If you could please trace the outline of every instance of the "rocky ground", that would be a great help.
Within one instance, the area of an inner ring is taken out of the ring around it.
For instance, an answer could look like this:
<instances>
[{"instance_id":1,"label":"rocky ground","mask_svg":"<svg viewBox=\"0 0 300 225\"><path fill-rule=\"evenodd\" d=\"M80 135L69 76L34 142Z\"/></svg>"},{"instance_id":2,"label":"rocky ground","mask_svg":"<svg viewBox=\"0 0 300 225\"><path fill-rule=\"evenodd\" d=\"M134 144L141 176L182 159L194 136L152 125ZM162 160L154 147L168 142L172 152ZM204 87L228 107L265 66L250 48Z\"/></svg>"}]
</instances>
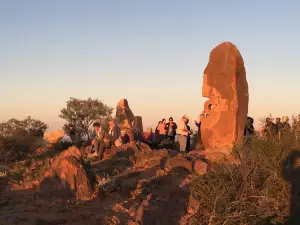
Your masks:
<instances>
[{"instance_id":1,"label":"rocky ground","mask_svg":"<svg viewBox=\"0 0 300 225\"><path fill-rule=\"evenodd\" d=\"M182 155L176 151L167 149L153 150L145 144L139 143L133 143L118 149L112 149L106 152L103 160L90 162L86 160L86 152L73 147L53 156L47 151L39 150L36 155L30 159L19 162L7 169L7 176L1 179L0 214L0 225L17 224L21 225L30 224L38 225L81 224L91 225L96 224L111 225L118 224L134 225L141 224L145 225L186 224L191 224L191 218L197 210L197 202L190 194L189 185L193 177L206 173L210 168L204 159L203 151L193 151L186 155Z\"/></svg>"}]
</instances>

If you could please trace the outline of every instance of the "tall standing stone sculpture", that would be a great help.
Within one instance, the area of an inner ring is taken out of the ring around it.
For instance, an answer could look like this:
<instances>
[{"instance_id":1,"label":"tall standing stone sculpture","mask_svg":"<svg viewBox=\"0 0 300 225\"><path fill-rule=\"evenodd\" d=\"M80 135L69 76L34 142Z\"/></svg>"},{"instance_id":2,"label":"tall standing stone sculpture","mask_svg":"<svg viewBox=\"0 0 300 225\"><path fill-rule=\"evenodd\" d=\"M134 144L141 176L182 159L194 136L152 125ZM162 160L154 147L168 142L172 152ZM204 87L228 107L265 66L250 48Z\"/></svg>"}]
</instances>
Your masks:
<instances>
[{"instance_id":1,"label":"tall standing stone sculpture","mask_svg":"<svg viewBox=\"0 0 300 225\"><path fill-rule=\"evenodd\" d=\"M209 98L204 105L204 114L201 118L202 123L201 128L201 137L203 144L206 149L225 148L230 152L234 143L241 144L243 140L244 128L248 111L248 103L249 99L248 92L248 84L246 78L246 73L242 56L236 46L229 42L224 42L216 47L211 51L208 64L204 72L203 80L202 93L203 97Z\"/></svg>"},{"instance_id":2,"label":"tall standing stone sculpture","mask_svg":"<svg viewBox=\"0 0 300 225\"><path fill-rule=\"evenodd\" d=\"M132 142L133 140L133 133L132 128L133 128L132 124L134 120L134 115L131 110L128 103L127 99L121 99L118 103L116 109L116 122L121 129L122 130L126 130L131 140Z\"/></svg>"}]
</instances>

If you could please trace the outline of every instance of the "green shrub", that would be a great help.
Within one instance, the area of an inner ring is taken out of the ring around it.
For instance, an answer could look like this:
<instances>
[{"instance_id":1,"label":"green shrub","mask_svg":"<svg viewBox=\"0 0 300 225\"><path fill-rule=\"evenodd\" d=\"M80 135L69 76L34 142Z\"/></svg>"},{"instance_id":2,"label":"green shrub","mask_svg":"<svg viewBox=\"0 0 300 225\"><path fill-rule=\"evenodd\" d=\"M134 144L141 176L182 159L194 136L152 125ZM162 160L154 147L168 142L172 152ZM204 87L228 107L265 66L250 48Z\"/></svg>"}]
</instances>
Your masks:
<instances>
[{"instance_id":1,"label":"green shrub","mask_svg":"<svg viewBox=\"0 0 300 225\"><path fill-rule=\"evenodd\" d=\"M9 161L18 160L23 158L30 153L31 153L41 146L43 142L43 135L46 129L47 129L47 125L41 121L30 118L32 117L28 117L23 120L10 119L6 122L0 123L0 161Z\"/></svg>"}]
</instances>

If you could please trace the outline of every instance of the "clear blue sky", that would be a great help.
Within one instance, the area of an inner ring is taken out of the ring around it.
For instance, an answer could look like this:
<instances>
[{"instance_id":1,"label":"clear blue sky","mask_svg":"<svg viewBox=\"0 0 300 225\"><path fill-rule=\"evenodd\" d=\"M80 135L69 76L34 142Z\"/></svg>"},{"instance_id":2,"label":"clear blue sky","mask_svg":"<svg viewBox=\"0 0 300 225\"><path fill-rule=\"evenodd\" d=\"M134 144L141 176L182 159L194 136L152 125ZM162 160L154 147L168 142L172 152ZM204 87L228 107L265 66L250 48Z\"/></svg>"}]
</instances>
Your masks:
<instances>
[{"instance_id":1,"label":"clear blue sky","mask_svg":"<svg viewBox=\"0 0 300 225\"><path fill-rule=\"evenodd\" d=\"M238 47L244 58L250 93L249 114L257 118L271 112L275 116L292 115L300 112L300 43L300 2L296 1L256 0L220 1L139 0L99 1L53 0L49 1L31 0L1 0L0 7L0 121L15 117L20 119L28 115L44 120L53 129L59 128L63 122L57 116L70 96L80 98L97 97L114 108L120 98L127 98L134 113L143 117L145 126L153 126L163 117L174 116L177 120L183 114L188 114L193 120L202 110L204 100L201 96L202 77L211 49L223 41L231 41Z\"/></svg>"}]
</instances>

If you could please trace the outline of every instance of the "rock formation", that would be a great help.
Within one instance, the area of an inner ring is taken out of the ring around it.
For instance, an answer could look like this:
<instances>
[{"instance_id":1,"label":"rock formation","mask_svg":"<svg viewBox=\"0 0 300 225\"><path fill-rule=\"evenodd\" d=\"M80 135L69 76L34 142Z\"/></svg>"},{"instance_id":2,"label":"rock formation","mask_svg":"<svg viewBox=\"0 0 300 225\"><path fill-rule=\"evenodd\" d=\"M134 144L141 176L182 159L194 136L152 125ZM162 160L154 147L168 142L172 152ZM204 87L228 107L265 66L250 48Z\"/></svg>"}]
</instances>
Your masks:
<instances>
[{"instance_id":1,"label":"rock formation","mask_svg":"<svg viewBox=\"0 0 300 225\"><path fill-rule=\"evenodd\" d=\"M138 116L135 116L134 118L133 125L133 129L135 129L139 130L139 131L142 136L144 135L143 128L142 117Z\"/></svg>"},{"instance_id":2,"label":"rock formation","mask_svg":"<svg viewBox=\"0 0 300 225\"><path fill-rule=\"evenodd\" d=\"M203 97L209 98L204 105L204 111L201 117L202 124L201 127L201 136L204 147L213 149L223 147L227 148L229 154L234 143L242 143L244 128L248 111L248 103L249 99L248 92L248 84L246 78L246 73L242 56L236 46L229 42L224 42L216 47L211 51L208 64L204 72L203 80L202 93Z\"/></svg>"},{"instance_id":3,"label":"rock formation","mask_svg":"<svg viewBox=\"0 0 300 225\"><path fill-rule=\"evenodd\" d=\"M132 141L133 141L133 137L132 128L133 128L132 124L134 120L134 115L131 110L128 103L127 99L121 99L118 103L116 109L116 121L117 125L122 129L120 130L126 130L131 140Z\"/></svg>"},{"instance_id":4,"label":"rock formation","mask_svg":"<svg viewBox=\"0 0 300 225\"><path fill-rule=\"evenodd\" d=\"M48 132L47 131L44 135L44 139L49 143L47 144L52 144L57 143L64 137L65 133L63 130L56 130L51 132L50 133Z\"/></svg>"},{"instance_id":5,"label":"rock formation","mask_svg":"<svg viewBox=\"0 0 300 225\"><path fill-rule=\"evenodd\" d=\"M39 191L42 196L56 196L58 193L59 197L70 198L75 198L81 200L88 200L92 198L93 192L89 180L83 167L81 162L83 158L79 149L75 147L71 147L64 151L56 157L50 163L50 169L46 173L44 177L39 186Z\"/></svg>"}]
</instances>

